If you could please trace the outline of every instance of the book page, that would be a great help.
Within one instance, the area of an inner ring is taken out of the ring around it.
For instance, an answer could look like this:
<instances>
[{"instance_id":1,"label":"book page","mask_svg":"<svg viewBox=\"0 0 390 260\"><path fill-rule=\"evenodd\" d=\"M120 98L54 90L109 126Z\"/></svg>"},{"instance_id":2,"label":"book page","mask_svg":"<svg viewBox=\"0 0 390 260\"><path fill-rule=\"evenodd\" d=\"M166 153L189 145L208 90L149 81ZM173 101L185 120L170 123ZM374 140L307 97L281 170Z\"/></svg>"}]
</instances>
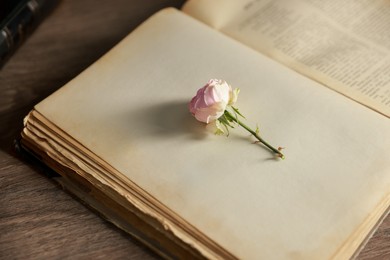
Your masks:
<instances>
[{"instance_id":1,"label":"book page","mask_svg":"<svg viewBox=\"0 0 390 260\"><path fill-rule=\"evenodd\" d=\"M390 23L390 6L388 1L379 0L349 1L329 0L272 0L214 1L192 0L184 7L184 11L226 34L307 76L389 117L390 117L390 31L388 27Z\"/></svg>"},{"instance_id":2,"label":"book page","mask_svg":"<svg viewBox=\"0 0 390 260\"><path fill-rule=\"evenodd\" d=\"M112 50L76 78L34 108L38 112L122 174L173 212L179 218L240 259L326 259L337 255L351 256L362 239L356 239L358 233L367 234L367 219L378 219L383 211L377 210L387 204L390 185L390 164L388 157L390 122L381 115L316 83L176 10L169 9L156 14L127 37ZM201 123L196 121L188 112L188 102L210 78L220 78L241 89L237 105L253 128L258 123L263 137L271 144L285 147L286 160L275 160L268 150L253 141L245 130L235 127L229 137L215 136Z\"/></svg>"}]
</instances>

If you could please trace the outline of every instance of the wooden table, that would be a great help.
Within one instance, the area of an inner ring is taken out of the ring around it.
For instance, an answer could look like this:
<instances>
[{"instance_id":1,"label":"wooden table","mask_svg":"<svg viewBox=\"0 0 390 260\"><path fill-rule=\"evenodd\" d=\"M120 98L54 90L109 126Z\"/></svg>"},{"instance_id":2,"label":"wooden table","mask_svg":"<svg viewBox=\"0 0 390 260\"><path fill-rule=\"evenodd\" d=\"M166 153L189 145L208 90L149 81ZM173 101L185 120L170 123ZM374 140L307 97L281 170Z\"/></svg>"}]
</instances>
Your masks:
<instances>
[{"instance_id":1,"label":"wooden table","mask_svg":"<svg viewBox=\"0 0 390 260\"><path fill-rule=\"evenodd\" d=\"M138 25L156 11L167 6L180 7L184 1L178 0L117 0L113 1L95 0L62 0L53 11L18 50L0 71L0 259L59 258L118 258L153 259L158 257L134 239L99 217L61 189L58 185L43 174L42 170L20 158L14 150L13 140L18 137L22 127L22 119L34 105L70 80L95 61ZM390 217L387 217L359 255L358 259L390 259Z\"/></svg>"}]
</instances>

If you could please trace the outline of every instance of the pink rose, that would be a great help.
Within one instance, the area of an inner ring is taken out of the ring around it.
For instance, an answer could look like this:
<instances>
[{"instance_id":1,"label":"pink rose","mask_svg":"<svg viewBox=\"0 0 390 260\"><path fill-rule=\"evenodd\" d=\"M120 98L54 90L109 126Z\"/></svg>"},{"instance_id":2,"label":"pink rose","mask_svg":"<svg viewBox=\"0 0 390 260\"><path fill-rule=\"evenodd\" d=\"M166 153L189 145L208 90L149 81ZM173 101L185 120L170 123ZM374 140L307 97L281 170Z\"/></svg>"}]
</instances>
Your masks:
<instances>
[{"instance_id":1,"label":"pink rose","mask_svg":"<svg viewBox=\"0 0 390 260\"><path fill-rule=\"evenodd\" d=\"M235 103L237 99L238 91L233 91L230 85L223 80L211 79L205 86L198 90L196 96L192 98L189 104L189 109L193 116L194 115L197 120L208 124L209 123L214 121L221 117L226 109L227 106Z\"/></svg>"},{"instance_id":2,"label":"pink rose","mask_svg":"<svg viewBox=\"0 0 390 260\"><path fill-rule=\"evenodd\" d=\"M258 126L255 131L241 121L241 118L245 118L237 108L233 106L236 101L240 90L237 88L233 90L230 85L223 80L211 79L206 85L198 90L196 96L192 98L189 104L189 109L192 115L199 121L208 124L212 122L215 124L215 134L220 135L225 135L229 136L229 128L234 128L234 123L242 127L250 133L261 143L269 149L278 157L284 159L283 153L281 152L282 148L275 148L262 139L259 135L259 131Z\"/></svg>"}]
</instances>

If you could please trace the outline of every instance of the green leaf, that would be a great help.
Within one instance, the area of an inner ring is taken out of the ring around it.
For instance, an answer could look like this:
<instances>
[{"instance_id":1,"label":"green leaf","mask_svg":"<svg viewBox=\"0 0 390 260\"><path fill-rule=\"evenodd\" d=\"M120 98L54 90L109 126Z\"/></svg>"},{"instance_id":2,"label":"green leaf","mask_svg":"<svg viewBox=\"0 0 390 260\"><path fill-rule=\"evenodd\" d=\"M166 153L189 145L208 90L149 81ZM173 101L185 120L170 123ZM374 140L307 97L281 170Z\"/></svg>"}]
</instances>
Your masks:
<instances>
[{"instance_id":1,"label":"green leaf","mask_svg":"<svg viewBox=\"0 0 390 260\"><path fill-rule=\"evenodd\" d=\"M240 116L245 119L245 116L242 115L238 109L239 108L236 108L232 106L231 106L235 113L239 115Z\"/></svg>"},{"instance_id":2,"label":"green leaf","mask_svg":"<svg viewBox=\"0 0 390 260\"><path fill-rule=\"evenodd\" d=\"M260 132L258 124L256 124L256 128L255 132L258 136L260 133Z\"/></svg>"},{"instance_id":3,"label":"green leaf","mask_svg":"<svg viewBox=\"0 0 390 260\"><path fill-rule=\"evenodd\" d=\"M225 133L222 127L222 125L220 121L218 119L216 122L216 130L214 134L217 135L224 135Z\"/></svg>"},{"instance_id":4,"label":"green leaf","mask_svg":"<svg viewBox=\"0 0 390 260\"><path fill-rule=\"evenodd\" d=\"M229 137L230 133L228 127L224 124L223 124L225 128L227 133L226 134L227 137Z\"/></svg>"},{"instance_id":5,"label":"green leaf","mask_svg":"<svg viewBox=\"0 0 390 260\"><path fill-rule=\"evenodd\" d=\"M233 120L228 117L225 114L219 118L218 121L224 125L225 125L225 127L229 126L229 127L233 128L235 127L231 125L230 122L234 122Z\"/></svg>"},{"instance_id":6,"label":"green leaf","mask_svg":"<svg viewBox=\"0 0 390 260\"><path fill-rule=\"evenodd\" d=\"M228 121L226 117L225 116L221 116L216 122L216 125L217 129L216 133L221 134L226 134L226 136L229 136L230 132L228 127L234 128Z\"/></svg>"}]
</instances>

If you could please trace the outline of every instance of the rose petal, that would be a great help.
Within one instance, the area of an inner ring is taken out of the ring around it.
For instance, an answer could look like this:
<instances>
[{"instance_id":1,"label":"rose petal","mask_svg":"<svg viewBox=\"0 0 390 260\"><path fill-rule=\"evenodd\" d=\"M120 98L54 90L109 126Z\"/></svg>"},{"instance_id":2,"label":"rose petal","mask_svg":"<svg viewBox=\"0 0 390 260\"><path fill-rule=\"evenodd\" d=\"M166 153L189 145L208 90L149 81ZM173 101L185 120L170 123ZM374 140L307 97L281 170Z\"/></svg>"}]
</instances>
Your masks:
<instances>
[{"instance_id":1,"label":"rose petal","mask_svg":"<svg viewBox=\"0 0 390 260\"><path fill-rule=\"evenodd\" d=\"M226 108L227 104L223 102L218 102L220 103L216 103L211 106L205 108L201 108L196 111L195 116L195 117L197 120L208 124L209 123L216 120L223 115L224 112Z\"/></svg>"}]
</instances>

